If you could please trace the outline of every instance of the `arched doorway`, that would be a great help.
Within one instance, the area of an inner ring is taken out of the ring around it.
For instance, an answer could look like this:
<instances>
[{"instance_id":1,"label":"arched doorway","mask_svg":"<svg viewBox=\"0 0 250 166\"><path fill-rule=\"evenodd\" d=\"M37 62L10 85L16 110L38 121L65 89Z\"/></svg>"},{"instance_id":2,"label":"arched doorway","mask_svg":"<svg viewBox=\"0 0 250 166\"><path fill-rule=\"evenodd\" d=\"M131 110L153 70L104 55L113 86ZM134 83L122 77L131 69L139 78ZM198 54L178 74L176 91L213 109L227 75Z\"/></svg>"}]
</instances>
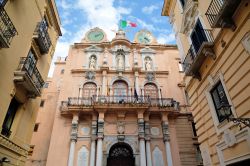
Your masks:
<instances>
[{"instance_id":1,"label":"arched doorway","mask_svg":"<svg viewBox=\"0 0 250 166\"><path fill-rule=\"evenodd\" d=\"M124 143L116 143L116 144L112 146L109 152L109 155L107 161L107 166L134 166L135 164L135 159L133 155L133 151L131 147L128 144Z\"/></svg>"}]
</instances>

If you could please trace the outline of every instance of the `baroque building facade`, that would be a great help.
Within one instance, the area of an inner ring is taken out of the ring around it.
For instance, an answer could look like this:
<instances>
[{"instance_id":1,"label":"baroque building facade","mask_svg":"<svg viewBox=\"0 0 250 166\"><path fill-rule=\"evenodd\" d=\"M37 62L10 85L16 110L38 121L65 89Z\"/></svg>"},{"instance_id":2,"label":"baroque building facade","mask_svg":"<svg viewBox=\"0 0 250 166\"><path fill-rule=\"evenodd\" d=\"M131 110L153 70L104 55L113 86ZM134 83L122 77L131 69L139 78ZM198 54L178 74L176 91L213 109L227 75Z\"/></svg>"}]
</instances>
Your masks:
<instances>
[{"instance_id":1,"label":"baroque building facade","mask_svg":"<svg viewBox=\"0 0 250 166\"><path fill-rule=\"evenodd\" d=\"M60 27L60 22L54 0L24 0L20 1L10 0L0 0L0 73L1 77L0 82L0 159L0 165L19 165L23 166L32 147L29 146L31 139L36 119L40 101L41 92L44 82L47 77L48 72L55 48L56 43L58 38L61 34Z\"/></svg>"},{"instance_id":2,"label":"baroque building facade","mask_svg":"<svg viewBox=\"0 0 250 166\"><path fill-rule=\"evenodd\" d=\"M192 116L186 104L182 80L183 72L179 70L179 61L177 47L173 45L159 45L150 32L143 30L136 33L134 42L130 42L126 37L124 31L119 30L111 41L107 40L105 32L97 27L88 31L82 41L71 46L68 55L65 59L58 59L55 63L55 70L52 78L48 79L46 88L43 92L41 105L36 123L37 127L32 139L34 150L26 165L69 166L77 165L102 166L106 165L143 166L162 166L199 165L197 158L199 151L196 137L192 129Z\"/></svg>"},{"instance_id":3,"label":"baroque building facade","mask_svg":"<svg viewBox=\"0 0 250 166\"><path fill-rule=\"evenodd\" d=\"M206 1L194 0L165 0L161 15L169 16L169 20L173 26L185 74L184 78L186 95L189 97L189 103L193 114L204 165L249 165L250 161L250 118L249 104L250 102L250 91L249 87L250 73L250 22L249 18L250 14L250 7L249 0L210 0Z\"/></svg>"}]
</instances>

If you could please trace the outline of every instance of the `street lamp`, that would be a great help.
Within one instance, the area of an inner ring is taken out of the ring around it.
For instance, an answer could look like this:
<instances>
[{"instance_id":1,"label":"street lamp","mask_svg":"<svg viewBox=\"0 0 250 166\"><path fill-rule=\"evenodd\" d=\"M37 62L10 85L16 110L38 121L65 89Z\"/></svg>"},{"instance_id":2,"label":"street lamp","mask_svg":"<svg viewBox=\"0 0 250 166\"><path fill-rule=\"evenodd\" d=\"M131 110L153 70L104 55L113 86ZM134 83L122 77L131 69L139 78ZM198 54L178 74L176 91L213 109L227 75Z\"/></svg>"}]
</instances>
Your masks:
<instances>
[{"instance_id":1,"label":"street lamp","mask_svg":"<svg viewBox=\"0 0 250 166\"><path fill-rule=\"evenodd\" d=\"M233 122L238 124L242 123L246 126L250 128L250 118L234 118L230 117L232 113L231 112L231 105L230 105L227 103L222 102L220 107L220 111L223 117L229 121L227 122L232 121L233 121Z\"/></svg>"}]
</instances>

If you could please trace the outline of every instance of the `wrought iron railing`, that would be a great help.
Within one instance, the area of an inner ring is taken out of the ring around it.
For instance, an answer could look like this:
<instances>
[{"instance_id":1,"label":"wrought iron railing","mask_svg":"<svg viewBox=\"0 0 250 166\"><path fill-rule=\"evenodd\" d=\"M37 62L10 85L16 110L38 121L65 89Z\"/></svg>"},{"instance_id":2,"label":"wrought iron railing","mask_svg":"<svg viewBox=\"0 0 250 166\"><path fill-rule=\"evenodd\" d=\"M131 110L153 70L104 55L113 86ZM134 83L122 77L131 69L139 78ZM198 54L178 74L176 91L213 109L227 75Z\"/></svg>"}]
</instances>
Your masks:
<instances>
[{"instance_id":1,"label":"wrought iron railing","mask_svg":"<svg viewBox=\"0 0 250 166\"><path fill-rule=\"evenodd\" d=\"M193 63L196 58L199 54L198 53L202 51L200 50L204 44L208 43L212 43L214 42L214 38L213 38L211 30L203 29L199 31L194 31L193 34L196 37L192 38L192 43L183 62L183 68L186 74L187 72Z\"/></svg>"},{"instance_id":2,"label":"wrought iron railing","mask_svg":"<svg viewBox=\"0 0 250 166\"><path fill-rule=\"evenodd\" d=\"M51 45L51 41L48 33L48 29L47 24L45 20L44 20L39 23L38 24L36 29L37 29L36 31L38 35L38 38L36 39L39 46L40 50L42 54L47 53L48 53L49 49Z\"/></svg>"},{"instance_id":3,"label":"wrought iron railing","mask_svg":"<svg viewBox=\"0 0 250 166\"><path fill-rule=\"evenodd\" d=\"M95 104L103 103L110 104L148 104L149 102L148 97L142 96L137 96L121 95L115 95L107 96L100 95L100 96L96 97L98 96L93 96L94 105Z\"/></svg>"},{"instance_id":4,"label":"wrought iron railing","mask_svg":"<svg viewBox=\"0 0 250 166\"><path fill-rule=\"evenodd\" d=\"M63 108L70 106L75 106L90 107L92 106L101 104L105 105L109 105L116 104L116 105L123 104L129 104L137 106L141 105L145 106L158 107L174 107L174 109L178 110L179 108L179 102L177 102L171 98L151 98L148 96L137 96L119 95L107 96L99 95L101 96L85 97L72 97L68 98L68 101L62 101L61 106Z\"/></svg>"},{"instance_id":5,"label":"wrought iron railing","mask_svg":"<svg viewBox=\"0 0 250 166\"><path fill-rule=\"evenodd\" d=\"M11 41L13 38L17 33L17 31L11 20L5 10L1 5L0 8L0 48L8 48L11 42Z\"/></svg>"},{"instance_id":6,"label":"wrought iron railing","mask_svg":"<svg viewBox=\"0 0 250 166\"><path fill-rule=\"evenodd\" d=\"M43 86L44 82L44 81L41 76L38 70L34 61L29 57L22 57L21 56L19 65L17 69L17 70L21 71L25 71L30 79L34 84L39 91L40 91Z\"/></svg>"},{"instance_id":7,"label":"wrought iron railing","mask_svg":"<svg viewBox=\"0 0 250 166\"><path fill-rule=\"evenodd\" d=\"M206 15L208 20L210 24L210 25L214 25L215 24L216 18L218 15L223 5L224 1L225 0L212 0L205 15Z\"/></svg>"}]
</instances>

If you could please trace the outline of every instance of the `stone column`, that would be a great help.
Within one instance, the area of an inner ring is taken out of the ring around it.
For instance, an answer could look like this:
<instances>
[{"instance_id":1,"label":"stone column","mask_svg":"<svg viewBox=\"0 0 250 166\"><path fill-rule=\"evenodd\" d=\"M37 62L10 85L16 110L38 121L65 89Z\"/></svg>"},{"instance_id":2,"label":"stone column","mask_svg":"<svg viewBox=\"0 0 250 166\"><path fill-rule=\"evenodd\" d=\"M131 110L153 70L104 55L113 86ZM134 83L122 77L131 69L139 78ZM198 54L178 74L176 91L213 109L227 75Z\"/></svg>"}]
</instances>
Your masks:
<instances>
[{"instance_id":1,"label":"stone column","mask_svg":"<svg viewBox=\"0 0 250 166\"><path fill-rule=\"evenodd\" d=\"M145 149L145 138L144 125L144 121L143 119L139 119L138 122L138 128L139 128L138 130L139 136L140 152L140 166L146 166L146 162Z\"/></svg>"},{"instance_id":2,"label":"stone column","mask_svg":"<svg viewBox=\"0 0 250 166\"><path fill-rule=\"evenodd\" d=\"M150 126L148 122L145 122L145 133L146 137L145 135L146 145L146 154L147 162L147 166L152 166L151 152L150 141Z\"/></svg>"},{"instance_id":3,"label":"stone column","mask_svg":"<svg viewBox=\"0 0 250 166\"><path fill-rule=\"evenodd\" d=\"M72 124L71 135L70 140L71 138L70 148L68 162L68 166L73 166L74 162L74 158L75 144L77 140L77 136L78 120L78 115L74 115L73 117Z\"/></svg>"},{"instance_id":4,"label":"stone column","mask_svg":"<svg viewBox=\"0 0 250 166\"><path fill-rule=\"evenodd\" d=\"M107 88L106 81L107 83L106 77L107 71L104 70L102 73L102 78L103 76L102 83L102 95L104 95L104 97L107 93Z\"/></svg>"},{"instance_id":5,"label":"stone column","mask_svg":"<svg viewBox=\"0 0 250 166\"><path fill-rule=\"evenodd\" d=\"M97 123L95 119L93 120L92 121L92 134L91 143L91 147L90 162L90 166L95 166L95 159L96 145L96 137Z\"/></svg>"},{"instance_id":6,"label":"stone column","mask_svg":"<svg viewBox=\"0 0 250 166\"><path fill-rule=\"evenodd\" d=\"M172 159L171 149L170 144L170 139L168 126L168 122L164 121L162 122L163 136L163 137L165 145L166 150L166 154L168 166L173 166Z\"/></svg>"},{"instance_id":7,"label":"stone column","mask_svg":"<svg viewBox=\"0 0 250 166\"><path fill-rule=\"evenodd\" d=\"M139 90L140 92L139 87L139 75L138 71L135 71L135 86L137 94L138 96L139 94Z\"/></svg>"},{"instance_id":8,"label":"stone column","mask_svg":"<svg viewBox=\"0 0 250 166\"><path fill-rule=\"evenodd\" d=\"M103 155L102 144L103 139L104 125L104 121L103 119L105 118L100 118L100 114L99 113L98 126L97 141L97 153L96 162L96 166L102 166Z\"/></svg>"}]
</instances>

